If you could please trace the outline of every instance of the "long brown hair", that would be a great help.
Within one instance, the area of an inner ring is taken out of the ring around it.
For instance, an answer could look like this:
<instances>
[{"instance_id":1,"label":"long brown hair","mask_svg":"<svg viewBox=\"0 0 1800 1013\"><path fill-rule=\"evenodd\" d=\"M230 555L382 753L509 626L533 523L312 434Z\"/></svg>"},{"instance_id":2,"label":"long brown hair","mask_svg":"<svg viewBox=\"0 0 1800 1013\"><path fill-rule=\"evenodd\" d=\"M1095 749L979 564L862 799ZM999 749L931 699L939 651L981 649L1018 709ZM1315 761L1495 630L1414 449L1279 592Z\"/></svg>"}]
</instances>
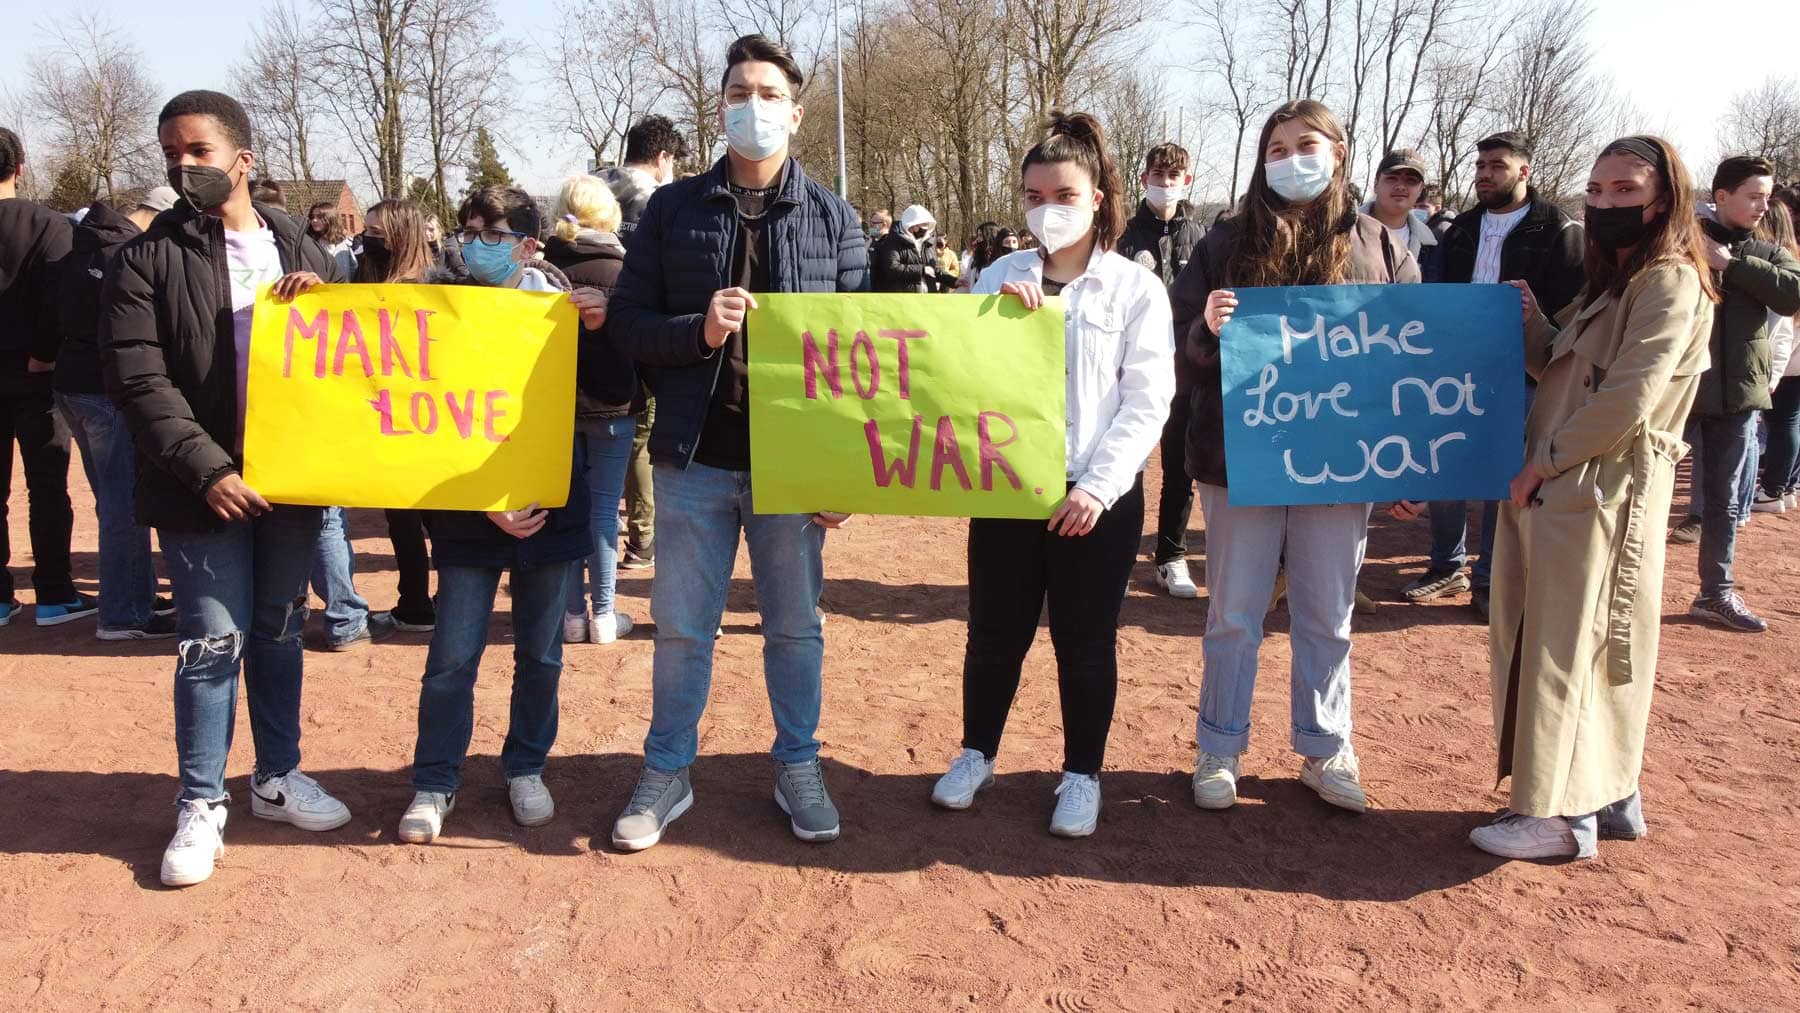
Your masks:
<instances>
[{"instance_id":1,"label":"long brown hair","mask_svg":"<svg viewBox=\"0 0 1800 1013\"><path fill-rule=\"evenodd\" d=\"M1652 135L1638 135L1616 139L1601 150L1595 161L1616 155L1633 158L1650 166L1656 174L1661 199L1667 204L1666 213L1649 224L1644 238L1622 265L1612 251L1602 249L1587 233L1584 264L1587 282L1581 301L1584 306L1610 292L1615 298L1622 296L1630 281L1651 265L1667 260L1691 265L1697 273L1704 294L1715 303L1720 299L1703 251L1702 232L1696 212L1695 188L1691 175L1670 142ZM1645 160L1644 149L1658 157Z\"/></svg>"},{"instance_id":2,"label":"long brown hair","mask_svg":"<svg viewBox=\"0 0 1800 1013\"><path fill-rule=\"evenodd\" d=\"M1346 144L1346 133L1335 115L1322 103L1307 99L1285 103L1270 114L1262 129L1256 151L1255 166L1243 198L1232 220L1236 232L1227 266L1227 285L1249 287L1340 284L1350 263L1351 239L1356 221L1355 205L1347 186L1348 166L1334 151L1335 168L1326 192L1305 206L1295 206L1269 187L1263 158L1274 130L1283 123L1296 119L1336 144Z\"/></svg>"},{"instance_id":3,"label":"long brown hair","mask_svg":"<svg viewBox=\"0 0 1800 1013\"><path fill-rule=\"evenodd\" d=\"M385 276L377 276L373 262L365 257L358 262L354 280L359 283L411 283L420 281L435 261L426 233L424 212L416 202L404 198L378 202L366 212L365 221L379 217L389 255L388 267Z\"/></svg>"},{"instance_id":4,"label":"long brown hair","mask_svg":"<svg viewBox=\"0 0 1800 1013\"><path fill-rule=\"evenodd\" d=\"M1101 196L1100 205L1095 214L1096 243L1101 250L1113 250L1124 229L1123 190L1120 174L1107 148L1102 127L1094 117L1085 113L1066 113L1055 109L1045 126L1046 136L1025 155L1021 164L1021 175L1034 164L1072 163L1084 168Z\"/></svg>"},{"instance_id":5,"label":"long brown hair","mask_svg":"<svg viewBox=\"0 0 1800 1013\"><path fill-rule=\"evenodd\" d=\"M1800 244L1797 240L1793 219L1787 206L1780 199L1771 202L1767 212L1755 231L1756 237L1781 247L1797 257L1800 257Z\"/></svg>"}]
</instances>

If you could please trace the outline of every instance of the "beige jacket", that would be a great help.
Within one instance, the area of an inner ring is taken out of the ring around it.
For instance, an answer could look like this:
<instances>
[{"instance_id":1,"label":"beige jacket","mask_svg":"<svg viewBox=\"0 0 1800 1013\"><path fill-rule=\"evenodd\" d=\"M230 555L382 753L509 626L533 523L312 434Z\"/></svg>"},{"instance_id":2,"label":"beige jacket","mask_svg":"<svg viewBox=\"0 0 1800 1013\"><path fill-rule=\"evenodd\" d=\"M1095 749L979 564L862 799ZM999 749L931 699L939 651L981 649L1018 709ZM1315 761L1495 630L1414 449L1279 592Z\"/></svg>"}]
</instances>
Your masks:
<instances>
[{"instance_id":1,"label":"beige jacket","mask_svg":"<svg viewBox=\"0 0 1800 1013\"><path fill-rule=\"evenodd\" d=\"M1527 329L1526 369L1540 381L1526 431L1526 462L1544 481L1530 509L1501 505L1492 579L1490 669L1501 778L1512 775L1512 810L1537 817L1585 815L1630 795L1637 789L1657 656L1666 528L1677 462L1688 450L1679 437L1707 361L1713 309L1692 266L1665 261L1640 272L1621 295L1566 308L1559 328L1538 316Z\"/></svg>"}]
</instances>

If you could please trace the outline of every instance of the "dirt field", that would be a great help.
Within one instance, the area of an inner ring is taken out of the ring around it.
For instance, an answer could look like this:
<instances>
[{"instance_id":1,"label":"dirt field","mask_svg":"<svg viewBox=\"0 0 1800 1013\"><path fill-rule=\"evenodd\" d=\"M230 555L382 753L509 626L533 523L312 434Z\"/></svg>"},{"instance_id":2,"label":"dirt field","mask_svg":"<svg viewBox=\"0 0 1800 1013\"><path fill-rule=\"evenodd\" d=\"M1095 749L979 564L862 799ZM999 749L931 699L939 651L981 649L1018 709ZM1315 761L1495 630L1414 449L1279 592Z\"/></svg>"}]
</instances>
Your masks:
<instances>
[{"instance_id":1,"label":"dirt field","mask_svg":"<svg viewBox=\"0 0 1800 1013\"><path fill-rule=\"evenodd\" d=\"M862 518L828 545L825 764L845 830L834 845L799 844L771 802L770 730L746 566L741 558L694 779L696 806L653 851L613 854L608 828L631 790L650 709L651 640L646 630L611 648L573 647L563 681L561 735L547 773L559 818L535 832L511 823L498 764L510 670L506 605L493 625L465 791L436 846L398 845L393 831L405 802L424 638L307 659L305 767L354 810L351 825L313 836L248 815L249 733L240 726L231 766L228 850L211 882L176 892L158 885L159 855L173 827L172 646L97 644L91 624L39 631L23 616L0 639L0 1007L30 1009L111 1007L709 1009L1106 1009L1790 1008L1800 977L1799 791L1800 516L1758 517L1739 542L1740 584L1775 627L1756 638L1696 626L1683 615L1695 585L1695 549L1672 550L1662 665L1643 784L1653 833L1639 844L1604 843L1599 860L1566 866L1498 862L1469 848L1464 836L1505 800L1493 787L1485 634L1461 599L1435 606L1390 605L1359 624L1355 657L1357 744L1374 809L1360 817L1329 808L1299 784L1287 742L1286 609L1272 615L1240 805L1226 814L1197 811L1189 791L1204 604L1157 597L1140 562L1122 620L1120 692L1097 836L1071 843L1045 833L1061 747L1047 632L1033 651L994 785L968 813L935 811L927 794L959 743L963 522ZM1377 520L1364 587L1388 600L1418 567L1427 532ZM361 588L378 608L394 601L392 561L378 515L356 516ZM77 490L77 573L93 589L96 541L89 499ZM646 621L649 577L623 574L622 607ZM12 496L15 565L25 562L24 492Z\"/></svg>"}]
</instances>

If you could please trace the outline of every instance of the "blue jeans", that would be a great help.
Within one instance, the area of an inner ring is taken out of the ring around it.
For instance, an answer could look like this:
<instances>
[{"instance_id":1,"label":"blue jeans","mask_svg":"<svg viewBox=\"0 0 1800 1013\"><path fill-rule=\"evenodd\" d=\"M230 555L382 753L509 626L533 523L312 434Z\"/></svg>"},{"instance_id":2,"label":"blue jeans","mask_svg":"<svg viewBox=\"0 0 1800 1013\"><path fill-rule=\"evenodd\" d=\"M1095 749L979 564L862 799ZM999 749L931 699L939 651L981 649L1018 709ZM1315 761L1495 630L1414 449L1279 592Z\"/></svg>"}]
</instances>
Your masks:
<instances>
[{"instance_id":1,"label":"blue jeans","mask_svg":"<svg viewBox=\"0 0 1800 1013\"><path fill-rule=\"evenodd\" d=\"M697 727L710 691L715 635L722 619L741 529L749 547L752 577L763 626L765 680L776 732L771 752L780 763L806 762L817 757L823 656L822 625L816 609L822 592L824 530L802 514L758 514L753 511L750 474L693 464L684 469L660 463L655 466L657 566L652 589L652 617L657 630L653 666L653 717L645 745L645 765L669 773L690 766L697 754Z\"/></svg>"},{"instance_id":2,"label":"blue jeans","mask_svg":"<svg viewBox=\"0 0 1800 1013\"><path fill-rule=\"evenodd\" d=\"M178 616L178 665L174 680L175 727L183 800L224 798L224 775L235 723L238 671L242 663L258 775L273 776L296 768L300 761L300 707L303 667L302 633L307 616L306 587L319 540L321 510L315 507L277 506L269 514L202 534L161 530L160 537Z\"/></svg>"},{"instance_id":3,"label":"blue jeans","mask_svg":"<svg viewBox=\"0 0 1800 1013\"><path fill-rule=\"evenodd\" d=\"M503 568L439 566L436 626L430 645L420 693L413 780L416 791L456 792L472 735L475 682L487 641L489 623ZM558 689L562 664L562 614L572 565L560 563L512 570L511 584L514 668L509 727L500 756L508 778L542 773L558 729Z\"/></svg>"},{"instance_id":4,"label":"blue jeans","mask_svg":"<svg viewBox=\"0 0 1800 1013\"><path fill-rule=\"evenodd\" d=\"M94 495L98 527L100 593L98 625L101 630L124 630L142 628L152 618L156 581L149 529L136 524L133 515L133 491L135 480L135 448L121 413L105 394L56 394L56 400L79 447L83 468Z\"/></svg>"},{"instance_id":5,"label":"blue jeans","mask_svg":"<svg viewBox=\"0 0 1800 1013\"><path fill-rule=\"evenodd\" d=\"M1776 496L1800 486L1800 376L1783 378L1772 398L1773 407L1763 415L1769 432L1763 468L1762 487L1765 493Z\"/></svg>"},{"instance_id":6,"label":"blue jeans","mask_svg":"<svg viewBox=\"0 0 1800 1013\"><path fill-rule=\"evenodd\" d=\"M1196 737L1202 751L1219 756L1238 756L1247 750L1260 643L1276 577L1285 557L1291 624L1291 745L1300 756L1326 758L1351 745L1351 621L1357 577L1365 555L1369 504L1283 507L1234 506L1226 488L1200 483L1199 491L1207 532L1206 580L1210 602L1203 641L1203 673Z\"/></svg>"},{"instance_id":7,"label":"blue jeans","mask_svg":"<svg viewBox=\"0 0 1800 1013\"><path fill-rule=\"evenodd\" d=\"M1469 503L1464 501L1432 501L1429 505L1429 522L1431 541L1428 569L1431 574L1447 574L1460 571L1467 562L1467 520ZM1475 588L1489 588L1498 512L1498 502L1482 503L1480 555L1472 568L1472 583Z\"/></svg>"},{"instance_id":8,"label":"blue jeans","mask_svg":"<svg viewBox=\"0 0 1800 1013\"><path fill-rule=\"evenodd\" d=\"M311 575L311 588L326 605L324 613L326 641L335 646L354 640L367 626L369 608L366 601L357 594L354 584L354 552L349 538L343 507L324 508L316 564Z\"/></svg>"},{"instance_id":9,"label":"blue jeans","mask_svg":"<svg viewBox=\"0 0 1800 1013\"><path fill-rule=\"evenodd\" d=\"M1699 549L1699 572L1702 598L1715 598L1734 590L1733 571L1737 522L1743 517L1739 485L1747 460L1747 444L1752 440L1754 412L1742 412L1723 416L1693 419L1703 449L1695 464L1694 496L1702 521Z\"/></svg>"},{"instance_id":10,"label":"blue jeans","mask_svg":"<svg viewBox=\"0 0 1800 1013\"><path fill-rule=\"evenodd\" d=\"M590 523L597 551L585 561L595 616L613 613L618 553L619 505L624 492L626 474L630 463L637 416L628 416L611 419L577 420L575 438L587 440L586 475L590 496ZM571 581L567 609L570 614L583 614L587 603L582 577L583 564L577 564Z\"/></svg>"}]
</instances>

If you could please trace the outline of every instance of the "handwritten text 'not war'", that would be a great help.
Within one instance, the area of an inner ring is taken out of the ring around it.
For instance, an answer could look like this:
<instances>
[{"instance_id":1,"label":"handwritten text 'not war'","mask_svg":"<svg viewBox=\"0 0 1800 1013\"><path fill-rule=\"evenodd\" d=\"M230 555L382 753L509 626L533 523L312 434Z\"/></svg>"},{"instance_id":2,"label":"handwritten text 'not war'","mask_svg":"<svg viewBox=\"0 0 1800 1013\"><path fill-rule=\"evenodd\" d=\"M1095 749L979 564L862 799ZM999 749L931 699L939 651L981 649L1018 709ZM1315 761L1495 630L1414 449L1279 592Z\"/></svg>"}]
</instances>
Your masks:
<instances>
[{"instance_id":1,"label":"handwritten text 'not war'","mask_svg":"<svg viewBox=\"0 0 1800 1013\"><path fill-rule=\"evenodd\" d=\"M856 331L846 357L852 392L864 401L873 400L883 389L882 351L887 341L893 342L895 393L903 402L911 400L911 343L929 338L925 330L878 329L873 339L866 331ZM1017 441L1017 428L1009 416L997 411L979 411L975 419L976 461L981 491L994 491L994 473L998 471L1015 491L1022 488L1021 480L1001 450ZM863 423L876 487L887 489L896 481L904 488L913 489L918 479L921 439L927 425L923 416L913 413L906 455L889 459L884 451L880 423L873 418ZM838 331L831 329L826 332L823 351L811 330L801 334L806 399L816 400L821 397L820 381L833 399L844 397L845 389ZM947 469L959 487L968 492L974 489L955 421L947 414L935 419L928 487L939 492ZM1004 426L1004 438L996 438L996 428Z\"/></svg>"},{"instance_id":2,"label":"handwritten text 'not war'","mask_svg":"<svg viewBox=\"0 0 1800 1013\"><path fill-rule=\"evenodd\" d=\"M1284 365L1292 365L1297 348L1310 342L1322 362L1372 354L1379 350L1398 355L1427 357L1434 352L1412 342L1426 332L1422 321L1408 321L1393 335L1385 325L1371 332L1368 314L1360 313L1356 329L1344 324L1328 328L1325 316L1315 316L1305 330L1297 330L1285 314L1280 318ZM1409 472L1422 475L1440 473L1439 451L1444 445L1468 439L1465 432L1453 430L1431 437L1423 446L1425 461L1420 460L1409 437L1391 434L1374 442L1355 440L1360 454L1359 468L1339 474L1327 461L1316 471L1302 471L1294 462L1292 449L1283 450L1283 463L1288 479L1301 485L1360 482L1371 472L1383 479L1395 479ZM1315 421L1327 410L1341 418L1358 418L1360 411L1344 403L1352 397L1353 387L1343 380L1324 391L1277 392L1281 370L1273 362L1264 366L1255 384L1243 392L1255 402L1243 415L1246 427L1287 424L1296 420ZM1396 418L1405 413L1407 402L1423 406L1430 416L1485 415L1485 410L1476 402L1476 385L1470 373L1459 377L1448 376L1429 381L1418 377L1401 377L1391 387L1391 411Z\"/></svg>"},{"instance_id":3,"label":"handwritten text 'not war'","mask_svg":"<svg viewBox=\"0 0 1800 1013\"><path fill-rule=\"evenodd\" d=\"M296 307L291 306L284 341L282 377L292 376L296 342L313 342L311 372L316 379L344 375L347 366L367 377L399 375L422 382L438 381L431 371L431 347L435 340L429 333L429 319L435 311L420 309L398 315L401 321L410 315L413 325L404 345L396 329L396 314L384 308L376 311L377 350L371 353L362 319L355 310L342 310L335 315L321 308L309 322ZM380 433L387 436L432 435L440 429L440 398L450 426L461 439L483 438L494 443L505 443L507 438L498 425L508 414L504 406L510 395L503 389L414 391L398 411L392 391L384 386L369 403L377 415ZM414 348L416 359L407 359L407 346ZM335 338L330 328L337 323Z\"/></svg>"}]
</instances>

